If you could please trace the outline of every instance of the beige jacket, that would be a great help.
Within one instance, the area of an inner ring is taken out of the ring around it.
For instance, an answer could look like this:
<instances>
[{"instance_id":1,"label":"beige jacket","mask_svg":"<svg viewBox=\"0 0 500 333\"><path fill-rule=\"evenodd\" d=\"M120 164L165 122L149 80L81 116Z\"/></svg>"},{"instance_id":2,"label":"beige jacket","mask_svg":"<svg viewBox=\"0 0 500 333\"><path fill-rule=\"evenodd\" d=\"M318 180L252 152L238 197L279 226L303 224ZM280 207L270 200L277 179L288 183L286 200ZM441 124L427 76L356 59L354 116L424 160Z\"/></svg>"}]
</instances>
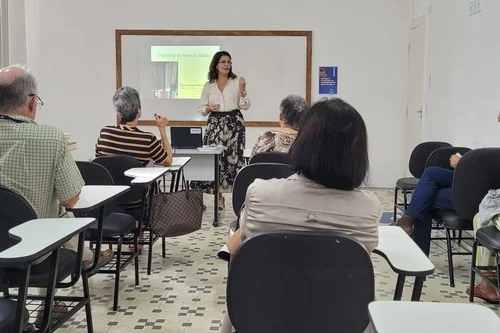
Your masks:
<instances>
[{"instance_id":1,"label":"beige jacket","mask_svg":"<svg viewBox=\"0 0 500 333\"><path fill-rule=\"evenodd\" d=\"M242 240L264 231L281 230L329 230L341 232L354 237L361 242L370 254L378 244L378 227L382 212L382 205L373 193L362 190L344 191L326 188L300 175L293 175L287 179L256 180L250 185L247 191L245 205L240 220L241 235Z\"/></svg>"}]
</instances>

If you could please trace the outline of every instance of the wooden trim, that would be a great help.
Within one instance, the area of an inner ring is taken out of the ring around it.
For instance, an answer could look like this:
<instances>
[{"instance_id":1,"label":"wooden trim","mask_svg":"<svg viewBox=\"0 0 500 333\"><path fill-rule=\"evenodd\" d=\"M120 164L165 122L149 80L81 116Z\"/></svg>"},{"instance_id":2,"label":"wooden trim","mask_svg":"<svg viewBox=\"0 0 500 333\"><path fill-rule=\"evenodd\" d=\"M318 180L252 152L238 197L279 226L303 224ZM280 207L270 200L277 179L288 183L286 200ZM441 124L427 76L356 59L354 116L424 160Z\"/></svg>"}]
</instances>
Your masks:
<instances>
[{"instance_id":1,"label":"wooden trim","mask_svg":"<svg viewBox=\"0 0 500 333\"><path fill-rule=\"evenodd\" d=\"M168 126L180 126L178 127L186 126L184 127L192 126L201 127L206 126L207 122L205 121L176 121L172 120L168 122ZM269 121L245 121L245 127L278 127L280 126L279 122ZM156 122L153 120L140 120L138 124L141 126L156 126Z\"/></svg>"},{"instance_id":2,"label":"wooden trim","mask_svg":"<svg viewBox=\"0 0 500 333\"><path fill-rule=\"evenodd\" d=\"M115 32L115 43L116 71L116 90L118 90L121 86L122 88L122 58L121 53L122 49L121 44L121 35L117 29ZM117 124L119 124L120 120L118 116L117 115L116 120Z\"/></svg>"},{"instance_id":3,"label":"wooden trim","mask_svg":"<svg viewBox=\"0 0 500 333\"><path fill-rule=\"evenodd\" d=\"M123 29L115 31L117 36L128 35L174 35L197 36L307 36L312 35L312 31L288 30L134 30Z\"/></svg>"},{"instance_id":4,"label":"wooden trim","mask_svg":"<svg viewBox=\"0 0 500 333\"><path fill-rule=\"evenodd\" d=\"M116 65L116 90L122 86L122 61L121 52L122 36L129 35L151 35L156 36L167 35L202 36L275 36L306 37L306 101L311 105L312 81L312 31L288 30L138 30L120 29L115 31ZM279 122L267 121L248 121L244 123L248 127L274 127L279 125ZM203 126L207 123L203 121L170 121L169 124L173 126ZM144 126L154 126L154 120L143 120L138 123ZM120 119L117 116L117 125Z\"/></svg>"},{"instance_id":5,"label":"wooden trim","mask_svg":"<svg viewBox=\"0 0 500 333\"><path fill-rule=\"evenodd\" d=\"M306 63L306 100L310 106L311 102L312 82L312 31L308 31L307 35L306 48L307 46Z\"/></svg>"}]
</instances>

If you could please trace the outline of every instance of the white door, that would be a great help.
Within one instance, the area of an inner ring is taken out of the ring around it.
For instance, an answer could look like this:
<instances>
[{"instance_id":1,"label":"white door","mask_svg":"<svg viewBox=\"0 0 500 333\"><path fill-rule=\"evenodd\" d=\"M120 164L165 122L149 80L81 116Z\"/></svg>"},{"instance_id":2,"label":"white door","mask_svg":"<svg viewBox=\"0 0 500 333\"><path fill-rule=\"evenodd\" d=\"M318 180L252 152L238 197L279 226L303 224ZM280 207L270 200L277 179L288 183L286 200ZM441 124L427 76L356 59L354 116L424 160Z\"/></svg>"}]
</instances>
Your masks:
<instances>
[{"instance_id":1,"label":"white door","mask_svg":"<svg viewBox=\"0 0 500 333\"><path fill-rule=\"evenodd\" d=\"M408 97L406 115L406 147L407 157L406 161L408 161L414 147L420 143L422 138L422 113L424 102L424 84L425 40L425 23L411 29L410 34L409 57L409 68Z\"/></svg>"}]
</instances>

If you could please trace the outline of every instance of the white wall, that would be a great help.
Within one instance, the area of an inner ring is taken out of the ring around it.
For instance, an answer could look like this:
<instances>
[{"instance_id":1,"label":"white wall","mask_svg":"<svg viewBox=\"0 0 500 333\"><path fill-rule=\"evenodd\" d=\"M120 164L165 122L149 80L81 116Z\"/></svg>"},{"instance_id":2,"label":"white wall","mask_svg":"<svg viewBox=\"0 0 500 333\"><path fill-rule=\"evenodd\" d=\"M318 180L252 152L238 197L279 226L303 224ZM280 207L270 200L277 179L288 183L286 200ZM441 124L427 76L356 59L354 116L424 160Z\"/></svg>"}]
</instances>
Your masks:
<instances>
[{"instance_id":1,"label":"white wall","mask_svg":"<svg viewBox=\"0 0 500 333\"><path fill-rule=\"evenodd\" d=\"M99 127L116 122L110 101L115 88L115 54L114 29L208 29L313 30L313 99L317 100L318 65L339 65L339 96L344 98L360 111L368 125L371 163L371 186L393 186L394 180L404 173L404 112L406 101L408 27L409 17L409 1L395 0L378 1L368 0L313 0L309 1L289 0L270 1L256 0L251 2L231 1L221 2L186 0L180 1L94 0L76 1L54 0L26 0L27 50L28 63L39 80L40 93L47 105L39 115L40 122L54 123L73 135L78 142L77 158L91 157ZM247 128L247 147L251 146L262 129Z\"/></svg>"},{"instance_id":2,"label":"white wall","mask_svg":"<svg viewBox=\"0 0 500 333\"><path fill-rule=\"evenodd\" d=\"M8 0L8 42L9 40L8 55L10 64L26 64L27 62L26 28L26 15L24 15L25 11L25 1L19 0Z\"/></svg>"},{"instance_id":3,"label":"white wall","mask_svg":"<svg viewBox=\"0 0 500 333\"><path fill-rule=\"evenodd\" d=\"M497 116L500 110L500 1L483 1L483 12L469 17L469 1L443 0L432 0L432 12L428 16L428 52L427 56L428 70L428 96L426 112L424 118L424 139L445 139L456 145L462 145L474 148L500 145L500 141L498 133L500 124L497 123Z\"/></svg>"}]
</instances>

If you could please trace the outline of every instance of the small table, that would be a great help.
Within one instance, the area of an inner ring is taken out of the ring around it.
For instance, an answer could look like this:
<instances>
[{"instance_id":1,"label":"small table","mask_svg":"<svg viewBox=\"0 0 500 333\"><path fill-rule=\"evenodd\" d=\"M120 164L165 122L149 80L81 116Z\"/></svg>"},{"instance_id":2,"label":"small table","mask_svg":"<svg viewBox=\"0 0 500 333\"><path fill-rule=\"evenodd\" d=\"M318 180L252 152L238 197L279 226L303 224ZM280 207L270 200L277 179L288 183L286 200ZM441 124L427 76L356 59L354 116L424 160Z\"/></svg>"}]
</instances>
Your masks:
<instances>
[{"instance_id":1,"label":"small table","mask_svg":"<svg viewBox=\"0 0 500 333\"><path fill-rule=\"evenodd\" d=\"M251 157L251 154L253 149L252 148L248 148L244 150L244 159L246 164L248 164Z\"/></svg>"},{"instance_id":2,"label":"small table","mask_svg":"<svg viewBox=\"0 0 500 333\"><path fill-rule=\"evenodd\" d=\"M77 234L82 233L96 220L92 218L56 218L54 219L37 219L28 221L9 230L9 233L21 239L18 243L5 250L0 253L0 267L16 267L22 269L23 273L20 282L17 301L17 306L15 323L16 332L23 332L24 328L25 309L31 269L31 265L37 260L52 252L52 270L49 274L49 280L51 284L47 289L45 300L45 304L50 304L45 313L48 317L47 323L51 320L51 311L54 298L60 247L67 241ZM79 304L79 309L89 302L90 298L84 297ZM92 325L91 321L88 325Z\"/></svg>"},{"instance_id":3,"label":"small table","mask_svg":"<svg viewBox=\"0 0 500 333\"><path fill-rule=\"evenodd\" d=\"M210 149L173 149L173 153L175 157L191 157L191 161L184 169L185 174L187 179L190 180L215 181L214 204L214 217L213 226L219 226L218 209L218 195L220 182L219 175L219 156L225 151L226 147L222 146L218 146Z\"/></svg>"},{"instance_id":4,"label":"small table","mask_svg":"<svg viewBox=\"0 0 500 333\"><path fill-rule=\"evenodd\" d=\"M398 278L395 291L394 300L401 300L404 283L406 276L415 276L415 281L411 301L416 301L420 300L421 293L425 277L433 273L435 268L433 264L415 243L400 227L390 226L379 226L378 230L379 234L379 242L374 252L385 258L394 272L398 273Z\"/></svg>"},{"instance_id":5,"label":"small table","mask_svg":"<svg viewBox=\"0 0 500 333\"><path fill-rule=\"evenodd\" d=\"M143 167L133 168L129 169L124 172L124 175L128 177L135 178L131 182L131 184L149 184L155 180L161 177L165 174L170 171L170 167L158 167L160 166L152 168Z\"/></svg>"},{"instance_id":6,"label":"small table","mask_svg":"<svg viewBox=\"0 0 500 333\"><path fill-rule=\"evenodd\" d=\"M174 185L175 187L175 192L179 190L180 174L183 172L183 168L191 161L191 157L173 157L173 160L171 166L169 166L169 170L172 176L171 180L170 191L170 192L174 192ZM164 167L159 165L158 165L153 163L151 167ZM165 184L165 177L163 177L163 181Z\"/></svg>"},{"instance_id":7,"label":"small table","mask_svg":"<svg viewBox=\"0 0 500 333\"><path fill-rule=\"evenodd\" d=\"M399 333L403 332L410 333L440 333L444 332L463 333L470 333L474 332L487 333L496 333L500 332L500 319L492 310L480 305L469 303L448 303L375 301L369 304L369 314L376 333Z\"/></svg>"}]
</instances>

